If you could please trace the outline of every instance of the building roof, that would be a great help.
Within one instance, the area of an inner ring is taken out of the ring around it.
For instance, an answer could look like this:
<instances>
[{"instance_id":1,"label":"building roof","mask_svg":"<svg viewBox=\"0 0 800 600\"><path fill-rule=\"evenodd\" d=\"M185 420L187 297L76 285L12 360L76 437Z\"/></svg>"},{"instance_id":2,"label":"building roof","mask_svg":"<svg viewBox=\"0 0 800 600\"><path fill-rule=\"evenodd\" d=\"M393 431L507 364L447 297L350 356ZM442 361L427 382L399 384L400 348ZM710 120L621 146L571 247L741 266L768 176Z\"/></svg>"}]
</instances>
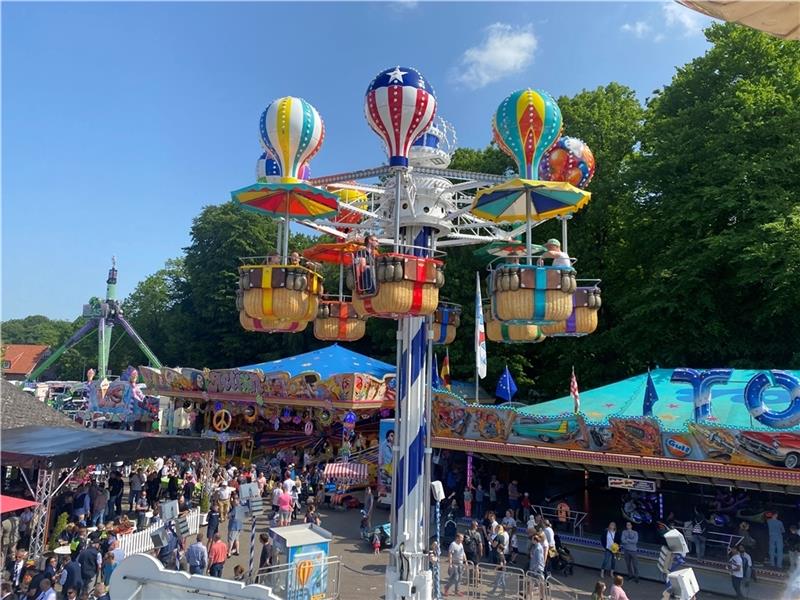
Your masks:
<instances>
[{"instance_id":1,"label":"building roof","mask_svg":"<svg viewBox=\"0 0 800 600\"><path fill-rule=\"evenodd\" d=\"M34 369L42 354L48 350L50 346L44 345L22 344L8 344L3 346L3 372L7 374L20 375L26 376Z\"/></svg>"},{"instance_id":2,"label":"building roof","mask_svg":"<svg viewBox=\"0 0 800 600\"><path fill-rule=\"evenodd\" d=\"M240 370L259 370L265 373L274 372L287 372L292 377L305 373L318 373L321 380L325 380L334 375L352 373L368 374L380 379L386 375L395 373L395 366L345 348L335 343L325 348L286 358L239 367Z\"/></svg>"},{"instance_id":3,"label":"building roof","mask_svg":"<svg viewBox=\"0 0 800 600\"><path fill-rule=\"evenodd\" d=\"M605 422L610 417L642 417L647 379L647 372L627 379L594 389L580 391L580 412L591 422ZM706 419L718 425L750 430L767 429L752 418L744 402L744 389L752 376L765 371L734 369L728 383L715 385L711 389L711 417ZM653 416L659 419L663 429L673 431L685 431L686 423L694 420L694 401L692 388L689 384L671 381L674 369L654 369L651 374L659 400L653 406ZM535 416L555 416L574 412L574 402L572 396L568 395L560 398L518 409L520 413ZM772 387L764 390L763 399L768 406L777 408L787 406L790 400L787 390ZM799 378L800 371L786 371Z\"/></svg>"},{"instance_id":4,"label":"building roof","mask_svg":"<svg viewBox=\"0 0 800 600\"><path fill-rule=\"evenodd\" d=\"M4 380L0 380L0 429L5 430L35 425L57 426L75 428L83 428L67 416L55 410L29 393L23 391L18 387Z\"/></svg>"}]
</instances>

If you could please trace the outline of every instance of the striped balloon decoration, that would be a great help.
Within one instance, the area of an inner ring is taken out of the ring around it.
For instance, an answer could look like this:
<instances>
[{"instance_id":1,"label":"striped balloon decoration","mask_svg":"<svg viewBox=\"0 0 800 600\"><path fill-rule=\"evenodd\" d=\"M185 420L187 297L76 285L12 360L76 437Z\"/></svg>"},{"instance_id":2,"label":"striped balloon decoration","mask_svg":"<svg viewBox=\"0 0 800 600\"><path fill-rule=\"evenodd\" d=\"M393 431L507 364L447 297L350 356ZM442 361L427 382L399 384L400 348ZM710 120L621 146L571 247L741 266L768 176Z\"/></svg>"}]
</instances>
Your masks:
<instances>
[{"instance_id":1,"label":"striped balloon decoration","mask_svg":"<svg viewBox=\"0 0 800 600\"><path fill-rule=\"evenodd\" d=\"M256 165L256 180L260 182L265 181L269 181L273 179L280 179L281 175L280 165L269 152L263 152L258 159ZM301 180L308 180L311 174L311 170L308 163L304 163L299 169L297 177Z\"/></svg>"},{"instance_id":2,"label":"striped balloon decoration","mask_svg":"<svg viewBox=\"0 0 800 600\"><path fill-rule=\"evenodd\" d=\"M293 97L285 97L274 101L265 109L260 118L260 135L263 143L278 163L282 177L284 182L295 182L300 178L302 166L318 152L324 138L324 124L317 110L305 100Z\"/></svg>"},{"instance_id":3,"label":"striped balloon decoration","mask_svg":"<svg viewBox=\"0 0 800 600\"><path fill-rule=\"evenodd\" d=\"M433 89L427 80L416 69L398 66L383 71L376 76L368 87L365 98L365 115L370 126L385 143L389 157L389 166L408 166L408 153L413 142L430 127L435 116L436 108L436 101Z\"/></svg>"},{"instance_id":4,"label":"striped balloon decoration","mask_svg":"<svg viewBox=\"0 0 800 600\"><path fill-rule=\"evenodd\" d=\"M539 164L544 154L559 138L562 127L562 118L560 110L554 99L546 92L528 88L513 93L503 100L495 113L492 125L493 135L500 148L516 161L520 177L527 179L535 179L538 174Z\"/></svg>"}]
</instances>

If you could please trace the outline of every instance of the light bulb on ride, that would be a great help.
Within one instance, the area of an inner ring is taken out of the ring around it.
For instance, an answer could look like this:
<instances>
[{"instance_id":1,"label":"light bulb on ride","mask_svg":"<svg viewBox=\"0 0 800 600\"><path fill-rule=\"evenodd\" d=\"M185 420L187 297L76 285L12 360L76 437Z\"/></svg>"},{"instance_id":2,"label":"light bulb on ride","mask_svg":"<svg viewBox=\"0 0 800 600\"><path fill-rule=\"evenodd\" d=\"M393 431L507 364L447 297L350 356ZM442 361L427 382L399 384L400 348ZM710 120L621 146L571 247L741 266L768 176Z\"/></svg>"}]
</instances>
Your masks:
<instances>
[{"instance_id":1,"label":"light bulb on ride","mask_svg":"<svg viewBox=\"0 0 800 600\"><path fill-rule=\"evenodd\" d=\"M274 101L265 109L260 118L260 130L261 140L278 163L282 177L281 182L294 183L300 180L303 165L319 151L324 137L324 124L317 110L308 102L300 98L284 97Z\"/></svg>"},{"instance_id":2,"label":"light bulb on ride","mask_svg":"<svg viewBox=\"0 0 800 600\"><path fill-rule=\"evenodd\" d=\"M559 138L562 127L562 118L560 110L554 99L544 91L529 88L514 92L502 101L494 116L492 126L494 137L501 149L516 161L520 177L526 179L534 179L538 175L539 165L543 155Z\"/></svg>"},{"instance_id":3,"label":"light bulb on ride","mask_svg":"<svg viewBox=\"0 0 800 600\"><path fill-rule=\"evenodd\" d=\"M412 143L429 128L435 116L436 108L436 100L432 86L416 69L398 66L383 71L376 76L367 89L365 97L365 115L370 126L386 144L390 166L408 167L408 154Z\"/></svg>"}]
</instances>

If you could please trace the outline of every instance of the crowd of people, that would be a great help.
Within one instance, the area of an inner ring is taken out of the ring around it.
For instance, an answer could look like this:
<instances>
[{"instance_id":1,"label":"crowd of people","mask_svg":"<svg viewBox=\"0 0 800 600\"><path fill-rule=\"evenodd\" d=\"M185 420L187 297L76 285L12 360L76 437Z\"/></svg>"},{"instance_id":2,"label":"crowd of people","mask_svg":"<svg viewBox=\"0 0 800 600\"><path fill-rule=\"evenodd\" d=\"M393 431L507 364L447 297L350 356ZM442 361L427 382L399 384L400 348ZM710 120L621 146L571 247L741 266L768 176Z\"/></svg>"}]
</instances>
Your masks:
<instances>
[{"instance_id":1,"label":"crowd of people","mask_svg":"<svg viewBox=\"0 0 800 600\"><path fill-rule=\"evenodd\" d=\"M30 509L4 516L2 542L4 574L0 600L109 600L114 594L109 588L114 569L126 555L120 544L120 536L148 527L159 515L162 500L177 501L179 517L198 505L208 513L204 531L184 540L172 521L165 529L166 543L152 552L165 567L221 578L229 557L240 555L239 536L249 515L247 501L240 501L239 490L243 484L256 484L270 523L259 531L260 550L257 569L273 567L275 558L269 527L293 524L299 521L321 525L317 507L326 499L322 463L299 466L291 460L303 461L303 455L285 452L265 458L251 467L238 468L233 465L206 464L202 455L168 457L135 465L121 466L107 474L95 473L69 487L53 501L54 530L49 534L60 553L47 552L44 568L28 555ZM231 576L243 580L246 575L240 565L236 565Z\"/></svg>"}]
</instances>

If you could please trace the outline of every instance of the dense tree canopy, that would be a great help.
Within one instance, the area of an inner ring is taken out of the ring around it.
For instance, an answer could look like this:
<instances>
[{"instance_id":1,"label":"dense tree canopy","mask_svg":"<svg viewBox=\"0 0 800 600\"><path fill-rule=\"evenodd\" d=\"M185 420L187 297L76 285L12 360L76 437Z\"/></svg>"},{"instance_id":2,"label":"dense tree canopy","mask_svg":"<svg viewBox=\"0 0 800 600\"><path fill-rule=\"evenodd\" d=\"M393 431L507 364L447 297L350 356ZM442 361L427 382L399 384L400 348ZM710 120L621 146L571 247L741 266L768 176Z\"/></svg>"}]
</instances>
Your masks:
<instances>
[{"instance_id":1,"label":"dense tree canopy","mask_svg":"<svg viewBox=\"0 0 800 600\"><path fill-rule=\"evenodd\" d=\"M598 332L581 339L552 339L536 346L489 344L489 374L483 386L491 392L506 363L520 386L519 400L535 400L567 394L570 369L575 366L582 388L600 385L645 369L648 365L800 368L800 296L796 293L800 266L800 45L734 25L712 25L706 32L712 49L677 71L675 78L642 107L631 89L615 83L557 99L564 118L565 134L581 138L591 147L598 161L590 205L569 221L569 253L576 258L579 278L601 278L604 300ZM266 335L242 331L234 305L239 257L262 255L276 246L277 223L227 204L205 207L193 223L186 254L144 280L123 304L128 317L164 363L174 365L229 367L291 354L322 346L309 330L298 335ZM457 341L449 348L453 377L471 380L474 370L473 334L475 275L486 267L470 247L449 249L444 297L465 307ZM58 344L76 324L31 317L4 323L3 340ZM451 168L504 174L514 163L493 144L483 149L458 149ZM350 347L388 361L394 361L394 322L371 318L366 337ZM126 341L120 345L114 368L141 361L138 351ZM562 236L559 222L551 222L535 229L536 241ZM297 249L314 242L311 238L295 234L290 242Z\"/></svg>"}]
</instances>

